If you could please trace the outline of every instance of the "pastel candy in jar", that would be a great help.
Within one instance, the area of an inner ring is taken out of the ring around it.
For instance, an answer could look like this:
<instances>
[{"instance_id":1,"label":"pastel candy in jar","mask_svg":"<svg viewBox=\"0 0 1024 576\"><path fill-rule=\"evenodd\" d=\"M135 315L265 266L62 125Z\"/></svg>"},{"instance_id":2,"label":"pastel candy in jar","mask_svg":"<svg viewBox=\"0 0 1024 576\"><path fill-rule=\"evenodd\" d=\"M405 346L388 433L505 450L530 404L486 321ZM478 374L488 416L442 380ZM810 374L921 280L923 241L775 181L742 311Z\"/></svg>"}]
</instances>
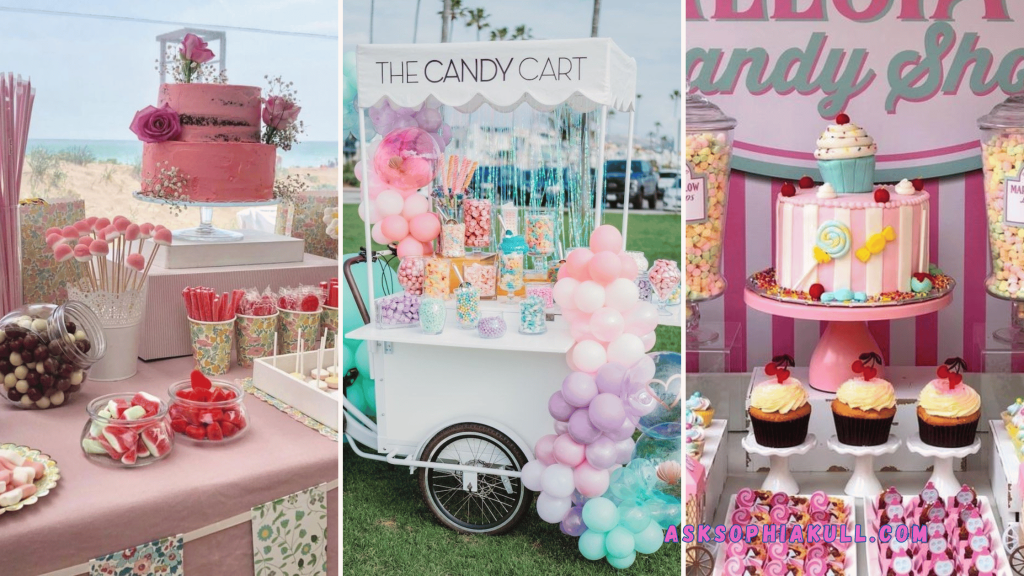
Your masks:
<instances>
[{"instance_id":1,"label":"pastel candy in jar","mask_svg":"<svg viewBox=\"0 0 1024 576\"><path fill-rule=\"evenodd\" d=\"M446 318L446 309L444 300L435 298L423 298L420 303L419 314L421 330L425 333L431 335L439 334L443 331Z\"/></svg>"},{"instance_id":2,"label":"pastel candy in jar","mask_svg":"<svg viewBox=\"0 0 1024 576\"><path fill-rule=\"evenodd\" d=\"M447 299L450 292L450 261L445 258L433 257L427 259L424 265L423 296L434 298Z\"/></svg>"},{"instance_id":3,"label":"pastel candy in jar","mask_svg":"<svg viewBox=\"0 0 1024 576\"><path fill-rule=\"evenodd\" d=\"M414 295L421 295L423 292L424 274L424 267L425 259L422 257L406 257L401 260L397 272L399 283L407 293Z\"/></svg>"},{"instance_id":4,"label":"pastel candy in jar","mask_svg":"<svg viewBox=\"0 0 1024 576\"><path fill-rule=\"evenodd\" d=\"M546 325L543 300L536 296L530 296L520 303L520 323L519 332L525 334L540 334L546 332Z\"/></svg>"},{"instance_id":5,"label":"pastel candy in jar","mask_svg":"<svg viewBox=\"0 0 1024 576\"><path fill-rule=\"evenodd\" d=\"M468 329L476 327L480 316L479 304L480 300L479 291L471 284L467 282L461 285L455 290L456 304L456 316L460 327Z\"/></svg>"},{"instance_id":6,"label":"pastel candy in jar","mask_svg":"<svg viewBox=\"0 0 1024 576\"><path fill-rule=\"evenodd\" d=\"M492 206L490 200L482 199L464 199L463 208L465 223L465 246L476 248L487 247L491 241L491 210Z\"/></svg>"}]
</instances>

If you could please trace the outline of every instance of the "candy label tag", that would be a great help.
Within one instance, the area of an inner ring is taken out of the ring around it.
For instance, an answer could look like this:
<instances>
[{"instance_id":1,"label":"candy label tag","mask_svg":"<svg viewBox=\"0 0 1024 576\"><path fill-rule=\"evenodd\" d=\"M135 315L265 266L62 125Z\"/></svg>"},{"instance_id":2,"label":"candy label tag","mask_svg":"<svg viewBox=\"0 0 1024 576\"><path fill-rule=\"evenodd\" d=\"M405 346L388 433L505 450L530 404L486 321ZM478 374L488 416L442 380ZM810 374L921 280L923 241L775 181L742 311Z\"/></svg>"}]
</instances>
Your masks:
<instances>
[{"instance_id":1,"label":"candy label tag","mask_svg":"<svg viewBox=\"0 0 1024 576\"><path fill-rule=\"evenodd\" d=\"M1006 178L1004 186L1005 209L1004 214L1004 223L1016 226L1024 226L1024 169L1014 179L1010 178Z\"/></svg>"},{"instance_id":2,"label":"candy label tag","mask_svg":"<svg viewBox=\"0 0 1024 576\"><path fill-rule=\"evenodd\" d=\"M934 565L933 570L937 576L948 576L952 575L953 571L953 562L950 560L944 560L938 562Z\"/></svg>"},{"instance_id":3,"label":"candy label tag","mask_svg":"<svg viewBox=\"0 0 1024 576\"><path fill-rule=\"evenodd\" d=\"M928 543L929 551L935 554L941 553L945 550L947 545L945 540L941 538L932 538Z\"/></svg>"},{"instance_id":4,"label":"candy label tag","mask_svg":"<svg viewBox=\"0 0 1024 576\"><path fill-rule=\"evenodd\" d=\"M912 567L912 560L908 557L902 557L894 558L892 565L891 565L896 574L910 574Z\"/></svg>"},{"instance_id":5,"label":"candy label tag","mask_svg":"<svg viewBox=\"0 0 1024 576\"><path fill-rule=\"evenodd\" d=\"M963 488L956 496L956 500L962 505L967 505L973 501L973 495L969 488Z\"/></svg>"},{"instance_id":6,"label":"candy label tag","mask_svg":"<svg viewBox=\"0 0 1024 576\"><path fill-rule=\"evenodd\" d=\"M987 536L983 535L977 535L972 537L970 541L970 545L971 549L975 551L979 551L988 549L989 545L989 541Z\"/></svg>"},{"instance_id":7,"label":"candy label tag","mask_svg":"<svg viewBox=\"0 0 1024 576\"><path fill-rule=\"evenodd\" d=\"M890 518L901 517L904 515L904 510L902 504L894 504L887 507L886 512Z\"/></svg>"},{"instance_id":8,"label":"candy label tag","mask_svg":"<svg viewBox=\"0 0 1024 576\"><path fill-rule=\"evenodd\" d=\"M694 178L695 171L688 162L685 166L685 176L686 220L687 224L694 224L701 223L707 220L707 175L701 174Z\"/></svg>"},{"instance_id":9,"label":"candy label tag","mask_svg":"<svg viewBox=\"0 0 1024 576\"><path fill-rule=\"evenodd\" d=\"M933 484L929 482L924 489L921 494L921 500L926 504L930 504L938 500L939 495Z\"/></svg>"},{"instance_id":10,"label":"candy label tag","mask_svg":"<svg viewBox=\"0 0 1024 576\"><path fill-rule=\"evenodd\" d=\"M995 567L995 560L993 556L989 555L981 555L976 558L975 565L981 572L990 572L994 571Z\"/></svg>"}]
</instances>

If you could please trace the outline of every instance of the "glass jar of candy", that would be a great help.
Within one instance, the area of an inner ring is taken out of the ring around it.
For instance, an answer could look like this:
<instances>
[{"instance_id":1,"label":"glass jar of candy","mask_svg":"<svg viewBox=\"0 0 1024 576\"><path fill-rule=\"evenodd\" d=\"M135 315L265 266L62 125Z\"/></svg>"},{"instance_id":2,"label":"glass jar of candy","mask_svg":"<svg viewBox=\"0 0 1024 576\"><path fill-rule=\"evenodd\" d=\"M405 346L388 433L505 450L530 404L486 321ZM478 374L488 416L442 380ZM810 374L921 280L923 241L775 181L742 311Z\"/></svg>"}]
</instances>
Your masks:
<instances>
[{"instance_id":1,"label":"glass jar of candy","mask_svg":"<svg viewBox=\"0 0 1024 576\"><path fill-rule=\"evenodd\" d=\"M153 395L144 393L133 394L118 393L101 396L88 403L87 410L89 417L81 433L80 444L87 459L98 464L119 468L137 468L155 463L167 457L173 448L175 439L168 404Z\"/></svg>"},{"instance_id":2,"label":"glass jar of candy","mask_svg":"<svg viewBox=\"0 0 1024 576\"><path fill-rule=\"evenodd\" d=\"M499 338L505 334L507 326L502 316L493 316L481 318L478 323L478 333L481 338L488 339L492 339Z\"/></svg>"},{"instance_id":3,"label":"glass jar of candy","mask_svg":"<svg viewBox=\"0 0 1024 576\"><path fill-rule=\"evenodd\" d=\"M555 235L554 216L549 212L526 214L526 232L525 237L530 255L534 257L535 268L539 270L545 270L547 266L547 257L554 253L555 247L554 241Z\"/></svg>"},{"instance_id":4,"label":"glass jar of candy","mask_svg":"<svg viewBox=\"0 0 1024 576\"><path fill-rule=\"evenodd\" d=\"M517 293L524 289L524 255L521 253L508 253L500 252L498 260L498 290L510 299L514 299L518 297Z\"/></svg>"},{"instance_id":5,"label":"glass jar of candy","mask_svg":"<svg viewBox=\"0 0 1024 576\"><path fill-rule=\"evenodd\" d=\"M491 265L480 262L475 262L464 264L463 278L477 288L481 299L493 299L496 295L496 269L492 261Z\"/></svg>"},{"instance_id":6,"label":"glass jar of candy","mask_svg":"<svg viewBox=\"0 0 1024 576\"><path fill-rule=\"evenodd\" d=\"M649 279L648 272L645 268L639 271L635 280L635 284L638 290L638 297L640 301L649 302L652 300L653 288Z\"/></svg>"},{"instance_id":7,"label":"glass jar of candy","mask_svg":"<svg viewBox=\"0 0 1024 576\"><path fill-rule=\"evenodd\" d=\"M986 281L986 289L994 296L1007 300L1024 302L1024 127L1024 94L1010 97L993 108L991 112L977 121L982 133L981 142L986 212L988 216L990 263L990 273Z\"/></svg>"},{"instance_id":8,"label":"glass jar of candy","mask_svg":"<svg viewBox=\"0 0 1024 576\"><path fill-rule=\"evenodd\" d=\"M44 304L31 304L23 306L0 318L0 378L3 382L3 393L7 399L22 408L44 409L62 406L85 382L90 367L102 358L106 350L105 336L100 320L92 310L82 302L70 301L62 305Z\"/></svg>"},{"instance_id":9,"label":"glass jar of candy","mask_svg":"<svg viewBox=\"0 0 1024 576\"><path fill-rule=\"evenodd\" d=\"M443 332L446 321L447 312L444 300L436 298L425 297L420 300L419 319L421 328L424 333L430 335L436 335Z\"/></svg>"},{"instance_id":10,"label":"glass jar of candy","mask_svg":"<svg viewBox=\"0 0 1024 576\"><path fill-rule=\"evenodd\" d=\"M454 292L456 303L456 317L460 328L467 329L472 329L476 327L480 316L480 297L479 292L470 282L463 282Z\"/></svg>"},{"instance_id":11,"label":"glass jar of candy","mask_svg":"<svg viewBox=\"0 0 1024 576\"><path fill-rule=\"evenodd\" d=\"M471 248L471 252L479 252L491 244L492 234L492 219L491 215L492 207L491 201L486 199L474 199L468 198L463 201L463 210L465 225L465 246Z\"/></svg>"},{"instance_id":12,"label":"glass jar of candy","mask_svg":"<svg viewBox=\"0 0 1024 576\"><path fill-rule=\"evenodd\" d=\"M224 380L211 380L210 389L194 388L190 380L182 380L171 385L168 391L171 401L168 412L172 429L186 441L203 444L221 444L235 441L246 434L251 424L249 414L244 402L245 393L241 387Z\"/></svg>"},{"instance_id":13,"label":"glass jar of candy","mask_svg":"<svg viewBox=\"0 0 1024 576\"><path fill-rule=\"evenodd\" d=\"M397 270L398 282L403 288L405 292L411 295L421 295L423 292L425 258L420 256L402 258Z\"/></svg>"},{"instance_id":14,"label":"glass jar of candy","mask_svg":"<svg viewBox=\"0 0 1024 576\"><path fill-rule=\"evenodd\" d=\"M526 285L526 293L527 297L536 296L541 299L545 308L549 308L553 306L553 284L546 282L531 282Z\"/></svg>"},{"instance_id":15,"label":"glass jar of candy","mask_svg":"<svg viewBox=\"0 0 1024 576\"><path fill-rule=\"evenodd\" d=\"M657 297L657 305L659 313L661 316L671 315L666 308L670 300L672 295L679 287L681 283L681 274L676 262L665 259L658 259L647 273L654 292Z\"/></svg>"},{"instance_id":16,"label":"glass jar of candy","mask_svg":"<svg viewBox=\"0 0 1024 576\"><path fill-rule=\"evenodd\" d=\"M375 307L376 323L377 328L385 329L411 327L419 324L419 310L421 297L407 292L390 296L377 300Z\"/></svg>"},{"instance_id":17,"label":"glass jar of candy","mask_svg":"<svg viewBox=\"0 0 1024 576\"><path fill-rule=\"evenodd\" d=\"M442 299L447 299L450 294L450 274L451 262L449 259L440 257L431 257L426 259L424 266L424 275L422 295L426 297Z\"/></svg>"},{"instance_id":18,"label":"glass jar of candy","mask_svg":"<svg viewBox=\"0 0 1024 576\"><path fill-rule=\"evenodd\" d=\"M543 300L536 296L529 296L520 303L520 319L519 332L527 335L542 334L546 332L546 323Z\"/></svg>"},{"instance_id":19,"label":"glass jar of candy","mask_svg":"<svg viewBox=\"0 0 1024 576\"><path fill-rule=\"evenodd\" d=\"M465 239L466 225L453 219L448 219L442 225L440 244L440 251L442 256L450 258L456 258L465 256Z\"/></svg>"}]
</instances>

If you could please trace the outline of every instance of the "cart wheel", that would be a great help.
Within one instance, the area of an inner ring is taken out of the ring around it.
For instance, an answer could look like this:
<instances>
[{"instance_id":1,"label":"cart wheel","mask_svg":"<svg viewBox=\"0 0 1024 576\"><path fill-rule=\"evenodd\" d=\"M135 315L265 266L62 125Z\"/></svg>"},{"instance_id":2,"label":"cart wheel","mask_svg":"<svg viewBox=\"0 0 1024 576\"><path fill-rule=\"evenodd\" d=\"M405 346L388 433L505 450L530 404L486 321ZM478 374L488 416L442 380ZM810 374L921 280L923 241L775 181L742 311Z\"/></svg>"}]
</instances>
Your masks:
<instances>
[{"instance_id":1,"label":"cart wheel","mask_svg":"<svg viewBox=\"0 0 1024 576\"><path fill-rule=\"evenodd\" d=\"M1003 534L1003 542L1004 548L1007 554L1011 553L1015 549L1020 545L1020 532L1019 534L1020 526L1017 524L1012 524L1007 526Z\"/></svg>"},{"instance_id":2,"label":"cart wheel","mask_svg":"<svg viewBox=\"0 0 1024 576\"><path fill-rule=\"evenodd\" d=\"M1017 576L1021 576L1024 575L1024 547L1018 547L1011 552L1009 558L1010 567Z\"/></svg>"},{"instance_id":3,"label":"cart wheel","mask_svg":"<svg viewBox=\"0 0 1024 576\"><path fill-rule=\"evenodd\" d=\"M460 533L498 535L510 531L522 518L529 508L533 494L522 485L520 478L497 475L476 474L476 490L464 489L465 472L421 467L418 473L420 486L424 499L434 516L445 526ZM519 471L529 462L518 446L504 434L490 427L471 423L451 425L429 441L420 458L429 462Z\"/></svg>"},{"instance_id":4,"label":"cart wheel","mask_svg":"<svg viewBox=\"0 0 1024 576\"><path fill-rule=\"evenodd\" d=\"M688 545L686 553L686 576L711 576L714 566L714 560L710 551L702 545Z\"/></svg>"}]
</instances>

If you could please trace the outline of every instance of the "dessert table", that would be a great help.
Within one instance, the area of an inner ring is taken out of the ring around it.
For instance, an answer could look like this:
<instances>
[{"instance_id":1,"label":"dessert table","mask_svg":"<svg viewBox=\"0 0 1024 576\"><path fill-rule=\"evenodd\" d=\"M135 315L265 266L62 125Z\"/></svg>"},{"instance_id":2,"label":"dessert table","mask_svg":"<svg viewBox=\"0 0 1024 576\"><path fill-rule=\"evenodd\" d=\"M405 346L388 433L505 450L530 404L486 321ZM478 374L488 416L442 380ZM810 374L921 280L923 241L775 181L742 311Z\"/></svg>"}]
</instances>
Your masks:
<instances>
[{"instance_id":1,"label":"dessert table","mask_svg":"<svg viewBox=\"0 0 1024 576\"><path fill-rule=\"evenodd\" d=\"M137 469L117 469L95 465L87 460L80 447L80 437L88 418L85 407L92 399L107 393L146 391L166 400L169 384L187 378L194 364L192 356L140 364L136 376L119 382L87 382L66 407L26 412L6 402L0 405L0 441L26 445L50 455L60 467L61 477L55 489L35 504L0 517L0 574L7 576L38 575L61 570L63 574L89 573L62 571L94 558L161 538L193 531L244 513L258 505L338 478L338 444L249 394L245 401L252 425L244 439L220 446L199 446L179 440L166 460ZM240 524L184 544L184 568L187 575L253 575L252 529L248 520ZM337 535L327 534L328 574L338 573ZM338 527L338 490L327 491L328 526ZM234 366L222 379L231 380L251 377L251 370Z\"/></svg>"}]
</instances>

